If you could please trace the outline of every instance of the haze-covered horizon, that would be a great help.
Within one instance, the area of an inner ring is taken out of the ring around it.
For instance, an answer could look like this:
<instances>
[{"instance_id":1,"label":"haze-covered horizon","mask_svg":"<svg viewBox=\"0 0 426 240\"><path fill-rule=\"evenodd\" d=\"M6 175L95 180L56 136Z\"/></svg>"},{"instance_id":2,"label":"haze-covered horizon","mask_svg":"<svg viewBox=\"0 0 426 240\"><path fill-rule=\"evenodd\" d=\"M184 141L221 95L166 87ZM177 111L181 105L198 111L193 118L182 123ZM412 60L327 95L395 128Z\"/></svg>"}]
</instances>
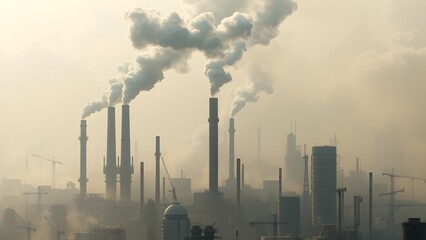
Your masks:
<instances>
[{"instance_id":1,"label":"haze-covered horizon","mask_svg":"<svg viewBox=\"0 0 426 240\"><path fill-rule=\"evenodd\" d=\"M236 156L241 158L246 167L246 181L253 186L261 186L261 179L276 179L276 171L263 176L255 169L257 126L262 128L262 158L271 166L284 167L284 152L287 134L292 131L292 122L297 121L297 145L307 144L309 155L313 146L330 144L330 140L336 133L341 165L347 173L355 168L355 158L360 157L363 170L375 172L376 176L393 167L400 174L424 177L426 149L425 107L426 45L426 24L422 18L426 3L420 0L330 1L317 2L297 0L297 7L279 26L279 33L266 45L249 46L239 62L225 68L232 76L232 81L222 86L216 96L219 100L219 181L226 179L228 171L227 142L228 122L236 92L250 100L235 117L236 137ZM251 1L237 1L222 8L224 1L217 1L217 5L207 1L176 0L165 3L156 1L129 1L125 3L109 1L85 1L61 2L48 0L31 2L5 0L0 6L0 178L20 178L31 185L49 185L51 181L51 165L34 158L31 154L54 155L56 160L63 162L64 166L57 166L57 187L64 187L69 180L76 183L79 175L79 128L82 109L88 103L99 98L116 76L118 67L133 60L142 51L133 49L128 30L130 23L125 17L126 13L138 7L158 10L162 17L175 11L187 22L200 13L211 10L217 20L231 16L234 11L249 12L252 8ZM172 177L178 177L182 168L187 177L193 178L193 188L207 189L208 153L208 99L211 95L211 86L204 71L208 58L202 51L193 51L187 63L187 71L164 70L164 79L151 90L140 93L130 104L132 155L137 140L139 156L134 161L144 161L147 171L153 171L155 135L161 136L162 154L167 162ZM88 192L104 192L103 158L106 154L106 135L107 115L105 109L87 117L88 133ZM268 86L257 92L252 89L256 69L268 75ZM120 149L121 104L116 104L117 151ZM418 198L425 201L424 184L418 182ZM25 158L29 160L30 174L25 173ZM409 186L408 180L400 180L398 184ZM399 196L410 198L411 192L407 191Z\"/></svg>"}]
</instances>

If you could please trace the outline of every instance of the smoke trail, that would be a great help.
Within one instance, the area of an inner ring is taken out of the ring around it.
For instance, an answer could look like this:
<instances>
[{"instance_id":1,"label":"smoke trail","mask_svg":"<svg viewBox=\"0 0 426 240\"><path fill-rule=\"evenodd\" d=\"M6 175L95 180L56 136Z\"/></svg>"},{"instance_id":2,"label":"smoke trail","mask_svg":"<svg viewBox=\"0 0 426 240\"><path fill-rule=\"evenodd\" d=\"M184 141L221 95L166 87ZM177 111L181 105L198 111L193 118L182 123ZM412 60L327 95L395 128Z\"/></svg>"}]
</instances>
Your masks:
<instances>
[{"instance_id":1,"label":"smoke trail","mask_svg":"<svg viewBox=\"0 0 426 240\"><path fill-rule=\"evenodd\" d=\"M122 80L127 73L128 73L130 64L126 62L117 68L118 74L116 78L109 80L109 86L106 91L102 94L100 98L85 105L82 112L82 119L84 119L96 112L98 112L105 108L109 106L113 106L121 102L123 85Z\"/></svg>"},{"instance_id":2,"label":"smoke trail","mask_svg":"<svg viewBox=\"0 0 426 240\"><path fill-rule=\"evenodd\" d=\"M128 72L123 80L124 85L123 94L123 103L128 104L142 91L149 91L154 87L156 83L164 79L163 71L173 68L179 72L185 72L189 70L186 64L190 54L186 51L176 51L170 48L156 48L150 53L142 54L136 57L135 62L130 67Z\"/></svg>"},{"instance_id":3,"label":"smoke trail","mask_svg":"<svg viewBox=\"0 0 426 240\"><path fill-rule=\"evenodd\" d=\"M108 92L106 92L102 94L100 98L94 101L90 102L84 106L82 115L82 119L84 119L91 115L93 113L100 111L104 108L108 107Z\"/></svg>"},{"instance_id":4,"label":"smoke trail","mask_svg":"<svg viewBox=\"0 0 426 240\"><path fill-rule=\"evenodd\" d=\"M246 49L245 47L246 45L243 41L239 41L232 44L230 48L224 51L224 55L222 59L211 60L205 65L205 69L204 74L209 78L211 86L210 89L212 95L215 95L219 91L220 87L232 80L232 75L224 70L224 66L228 66L232 65L236 62L242 58L243 53Z\"/></svg>"},{"instance_id":5,"label":"smoke trail","mask_svg":"<svg viewBox=\"0 0 426 240\"><path fill-rule=\"evenodd\" d=\"M247 102L251 102L256 103L259 97L257 93L264 92L268 94L272 94L273 90L272 85L272 80L270 76L266 73L262 71L258 70L254 70L251 76L248 80L245 85L241 86L235 90L235 97L234 97L231 109L231 118L235 117L236 114L245 106Z\"/></svg>"}]
</instances>

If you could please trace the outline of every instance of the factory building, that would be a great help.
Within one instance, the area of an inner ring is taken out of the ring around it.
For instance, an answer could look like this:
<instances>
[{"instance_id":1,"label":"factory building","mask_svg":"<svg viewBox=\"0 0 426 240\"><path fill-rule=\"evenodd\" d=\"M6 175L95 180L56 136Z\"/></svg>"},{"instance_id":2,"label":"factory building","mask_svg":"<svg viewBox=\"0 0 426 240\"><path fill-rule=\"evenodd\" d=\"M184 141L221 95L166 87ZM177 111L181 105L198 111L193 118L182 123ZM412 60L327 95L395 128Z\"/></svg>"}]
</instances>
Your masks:
<instances>
[{"instance_id":1,"label":"factory building","mask_svg":"<svg viewBox=\"0 0 426 240\"><path fill-rule=\"evenodd\" d=\"M301 230L300 221L300 197L289 197L281 197L279 203L279 222L284 224L279 224L279 235L284 236L291 236L296 237L300 235L300 228Z\"/></svg>"},{"instance_id":2,"label":"factory building","mask_svg":"<svg viewBox=\"0 0 426 240\"><path fill-rule=\"evenodd\" d=\"M164 215L162 222L162 240L184 240L188 238L190 234L189 235L190 229L190 221L186 210L183 206L176 202L172 204L165 210Z\"/></svg>"},{"instance_id":3,"label":"factory building","mask_svg":"<svg viewBox=\"0 0 426 240\"><path fill-rule=\"evenodd\" d=\"M426 239L426 224L425 222L421 222L420 218L409 218L407 222L402 223L403 231L403 240L415 240Z\"/></svg>"},{"instance_id":4,"label":"factory building","mask_svg":"<svg viewBox=\"0 0 426 240\"><path fill-rule=\"evenodd\" d=\"M312 159L311 163L312 177L312 222L314 227L318 230L321 225L326 224L336 224L336 183L336 146L317 146L312 148Z\"/></svg>"}]
</instances>

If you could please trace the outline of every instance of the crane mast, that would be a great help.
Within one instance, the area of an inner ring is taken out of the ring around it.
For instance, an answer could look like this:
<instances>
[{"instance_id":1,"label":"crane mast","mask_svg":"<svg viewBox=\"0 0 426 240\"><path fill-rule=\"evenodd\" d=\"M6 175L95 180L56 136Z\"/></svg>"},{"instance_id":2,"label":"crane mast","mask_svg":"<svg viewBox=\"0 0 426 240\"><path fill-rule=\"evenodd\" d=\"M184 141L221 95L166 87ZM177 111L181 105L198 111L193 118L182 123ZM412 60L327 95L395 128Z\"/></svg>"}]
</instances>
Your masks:
<instances>
[{"instance_id":1,"label":"crane mast","mask_svg":"<svg viewBox=\"0 0 426 240\"><path fill-rule=\"evenodd\" d=\"M173 198L173 200L176 204L178 201L176 193L176 190L169 174L167 167L163 158L162 156L161 159L163 164L168 178L171 186L172 188L171 193L172 191Z\"/></svg>"},{"instance_id":2,"label":"crane mast","mask_svg":"<svg viewBox=\"0 0 426 240\"><path fill-rule=\"evenodd\" d=\"M63 165L63 163L54 159L54 156L53 159L52 159L42 156L36 154L32 154L32 156L48 161L52 163L52 186L53 190L56 186L55 187L56 179L56 164L57 164Z\"/></svg>"}]
</instances>

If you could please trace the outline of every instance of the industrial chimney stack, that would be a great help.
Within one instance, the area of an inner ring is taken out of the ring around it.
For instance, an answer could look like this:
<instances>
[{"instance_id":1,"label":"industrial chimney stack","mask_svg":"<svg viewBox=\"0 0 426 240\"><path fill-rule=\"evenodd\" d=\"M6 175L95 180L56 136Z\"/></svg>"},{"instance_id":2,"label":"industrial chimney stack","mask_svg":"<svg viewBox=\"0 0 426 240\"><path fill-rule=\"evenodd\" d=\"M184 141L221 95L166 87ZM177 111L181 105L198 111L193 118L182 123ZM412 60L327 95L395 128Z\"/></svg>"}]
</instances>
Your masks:
<instances>
[{"instance_id":1,"label":"industrial chimney stack","mask_svg":"<svg viewBox=\"0 0 426 240\"><path fill-rule=\"evenodd\" d=\"M158 204L160 203L160 159L161 155L160 148L160 136L156 136L156 146L155 157L156 161L155 176L155 203Z\"/></svg>"},{"instance_id":2,"label":"industrial chimney stack","mask_svg":"<svg viewBox=\"0 0 426 240\"><path fill-rule=\"evenodd\" d=\"M87 192L87 181L88 183L87 174L86 162L87 150L86 152L87 146L87 139L88 141L87 132L87 127L86 120L81 120L80 131L81 129L80 138L79 136L80 144L80 176L79 180L80 184L80 195L83 199L86 196Z\"/></svg>"},{"instance_id":3,"label":"industrial chimney stack","mask_svg":"<svg viewBox=\"0 0 426 240\"><path fill-rule=\"evenodd\" d=\"M234 145L234 137L235 133L234 122L234 118L230 118L229 121L229 161L229 180L233 180L235 178L234 173L234 160L235 156Z\"/></svg>"},{"instance_id":4,"label":"industrial chimney stack","mask_svg":"<svg viewBox=\"0 0 426 240\"><path fill-rule=\"evenodd\" d=\"M104 163L104 172L106 180L105 179L106 185L106 199L116 200L116 190L117 176L116 155L116 141L115 118L115 107L108 107L107 130L107 148L106 163Z\"/></svg>"},{"instance_id":5,"label":"industrial chimney stack","mask_svg":"<svg viewBox=\"0 0 426 240\"><path fill-rule=\"evenodd\" d=\"M218 115L218 98L210 98L209 101L209 191L212 193L218 193L218 124L219 120Z\"/></svg>"},{"instance_id":6,"label":"industrial chimney stack","mask_svg":"<svg viewBox=\"0 0 426 240\"><path fill-rule=\"evenodd\" d=\"M120 170L120 201L131 201L131 175L134 171L133 164L130 160L130 130L129 109L129 105L122 105L122 118L121 141L121 163L119 168Z\"/></svg>"}]
</instances>

